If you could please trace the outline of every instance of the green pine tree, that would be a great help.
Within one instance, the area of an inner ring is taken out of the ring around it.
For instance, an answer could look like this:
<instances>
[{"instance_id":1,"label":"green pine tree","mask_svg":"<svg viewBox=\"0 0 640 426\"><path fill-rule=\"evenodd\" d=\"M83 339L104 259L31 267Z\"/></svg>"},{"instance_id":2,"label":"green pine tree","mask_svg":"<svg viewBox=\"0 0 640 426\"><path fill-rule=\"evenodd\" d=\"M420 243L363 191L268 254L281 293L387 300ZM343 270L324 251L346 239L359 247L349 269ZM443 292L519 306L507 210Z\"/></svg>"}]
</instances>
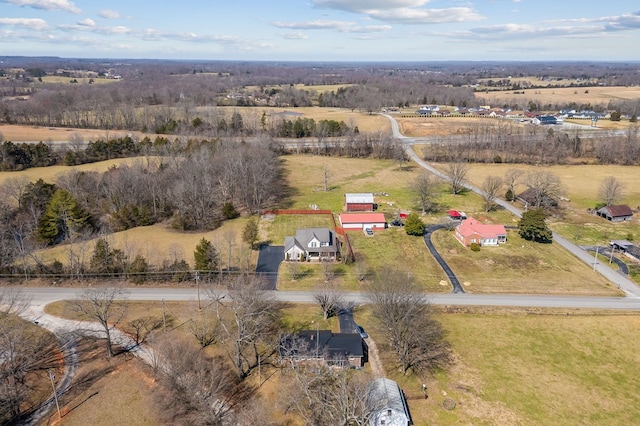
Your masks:
<instances>
[{"instance_id":1,"label":"green pine tree","mask_svg":"<svg viewBox=\"0 0 640 426\"><path fill-rule=\"evenodd\" d=\"M85 230L89 230L93 228L93 222L90 214L81 207L69 192L62 189L57 189L51 198L43 215L40 219L38 227L38 234L42 240L50 244L54 244L70 238L74 235Z\"/></svg>"},{"instance_id":2,"label":"green pine tree","mask_svg":"<svg viewBox=\"0 0 640 426\"><path fill-rule=\"evenodd\" d=\"M405 224L405 230L408 235L419 236L423 236L425 229L425 225L417 213L413 212L407 216Z\"/></svg>"},{"instance_id":3,"label":"green pine tree","mask_svg":"<svg viewBox=\"0 0 640 426\"><path fill-rule=\"evenodd\" d=\"M546 212L542 209L533 209L523 213L518 225L519 231L519 235L524 239L537 242L548 243L552 241L552 231L547 226L545 221L546 217Z\"/></svg>"},{"instance_id":4,"label":"green pine tree","mask_svg":"<svg viewBox=\"0 0 640 426\"><path fill-rule=\"evenodd\" d=\"M202 238L196 247L194 252L195 266L196 271L213 271L217 269L219 264L219 256L218 252L210 241Z\"/></svg>"}]
</instances>

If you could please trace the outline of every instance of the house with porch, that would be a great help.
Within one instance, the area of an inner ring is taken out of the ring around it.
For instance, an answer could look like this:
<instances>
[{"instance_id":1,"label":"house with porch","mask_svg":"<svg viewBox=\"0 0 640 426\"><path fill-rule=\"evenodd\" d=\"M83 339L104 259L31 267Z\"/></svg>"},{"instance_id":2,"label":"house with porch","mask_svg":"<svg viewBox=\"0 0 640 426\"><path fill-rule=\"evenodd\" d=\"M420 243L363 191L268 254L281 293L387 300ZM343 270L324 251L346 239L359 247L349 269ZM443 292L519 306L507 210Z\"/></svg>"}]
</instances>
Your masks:
<instances>
[{"instance_id":1,"label":"house with porch","mask_svg":"<svg viewBox=\"0 0 640 426\"><path fill-rule=\"evenodd\" d=\"M454 236L459 242L465 246L469 246L475 242L481 246L496 246L507 241L507 233L504 225L484 224L471 217L469 217L456 226Z\"/></svg>"},{"instance_id":2,"label":"house with porch","mask_svg":"<svg viewBox=\"0 0 640 426\"><path fill-rule=\"evenodd\" d=\"M337 260L340 252L340 243L335 237L334 232L326 228L304 228L296 230L296 236L286 236L284 247L285 260L290 261L332 261Z\"/></svg>"}]
</instances>

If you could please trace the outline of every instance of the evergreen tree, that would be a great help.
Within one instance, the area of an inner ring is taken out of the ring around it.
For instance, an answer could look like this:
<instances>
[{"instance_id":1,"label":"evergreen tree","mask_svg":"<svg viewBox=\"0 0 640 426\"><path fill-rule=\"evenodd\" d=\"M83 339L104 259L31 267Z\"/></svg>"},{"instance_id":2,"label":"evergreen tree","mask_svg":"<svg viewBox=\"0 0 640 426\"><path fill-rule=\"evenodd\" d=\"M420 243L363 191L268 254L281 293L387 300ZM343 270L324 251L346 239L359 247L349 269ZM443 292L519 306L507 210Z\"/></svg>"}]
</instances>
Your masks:
<instances>
[{"instance_id":1,"label":"evergreen tree","mask_svg":"<svg viewBox=\"0 0 640 426\"><path fill-rule=\"evenodd\" d=\"M38 233L41 239L50 244L60 242L72 237L76 233L93 228L93 222L90 214L81 207L69 192L62 189L57 189L51 198L48 204L45 212L40 219L38 227Z\"/></svg>"},{"instance_id":2,"label":"evergreen tree","mask_svg":"<svg viewBox=\"0 0 640 426\"><path fill-rule=\"evenodd\" d=\"M257 220L251 219L244 227L242 235L243 241L250 245L253 249L254 244L258 239L258 232L259 232Z\"/></svg>"},{"instance_id":3,"label":"evergreen tree","mask_svg":"<svg viewBox=\"0 0 640 426\"><path fill-rule=\"evenodd\" d=\"M523 238L530 241L545 243L548 243L552 241L552 231L547 226L545 221L546 217L544 209L533 209L523 213L522 217L518 225L519 231L519 235Z\"/></svg>"},{"instance_id":4,"label":"evergreen tree","mask_svg":"<svg viewBox=\"0 0 640 426\"><path fill-rule=\"evenodd\" d=\"M425 225L417 213L413 212L408 215L405 224L405 230L408 235L419 236L423 236L425 229Z\"/></svg>"},{"instance_id":5,"label":"evergreen tree","mask_svg":"<svg viewBox=\"0 0 640 426\"><path fill-rule=\"evenodd\" d=\"M120 250L112 248L105 238L99 238L96 242L93 254L90 260L90 266L92 271L96 273L106 274L117 273L123 273L126 262L125 254Z\"/></svg>"},{"instance_id":6,"label":"evergreen tree","mask_svg":"<svg viewBox=\"0 0 640 426\"><path fill-rule=\"evenodd\" d=\"M195 269L199 271L213 271L217 269L219 264L219 254L218 252L210 241L202 238L196 247L194 253L195 265Z\"/></svg>"}]
</instances>

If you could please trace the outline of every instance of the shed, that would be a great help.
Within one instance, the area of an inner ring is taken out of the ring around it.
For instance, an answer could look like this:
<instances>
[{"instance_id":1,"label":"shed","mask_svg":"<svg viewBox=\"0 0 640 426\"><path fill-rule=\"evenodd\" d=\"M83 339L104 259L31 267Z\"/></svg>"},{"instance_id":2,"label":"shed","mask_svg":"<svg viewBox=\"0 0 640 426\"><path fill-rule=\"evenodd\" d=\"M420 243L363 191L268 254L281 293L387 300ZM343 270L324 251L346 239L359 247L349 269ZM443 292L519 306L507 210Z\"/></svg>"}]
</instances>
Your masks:
<instances>
[{"instance_id":1,"label":"shed","mask_svg":"<svg viewBox=\"0 0 640 426\"><path fill-rule=\"evenodd\" d=\"M632 220L633 214L631 208L627 205L610 205L601 208L597 210L597 215L615 223L623 222Z\"/></svg>"},{"instance_id":2,"label":"shed","mask_svg":"<svg viewBox=\"0 0 640 426\"><path fill-rule=\"evenodd\" d=\"M366 401L368 409L371 413L369 424L371 426L407 426L412 424L412 422L405 396L397 383L392 380L385 378L378 378L372 382L369 388Z\"/></svg>"},{"instance_id":3,"label":"shed","mask_svg":"<svg viewBox=\"0 0 640 426\"><path fill-rule=\"evenodd\" d=\"M345 196L345 208L347 212L372 211L374 210L374 197L372 193L346 193Z\"/></svg>"},{"instance_id":4,"label":"shed","mask_svg":"<svg viewBox=\"0 0 640 426\"><path fill-rule=\"evenodd\" d=\"M339 218L340 225L344 230L354 229L361 230L366 228L375 229L386 229L386 220L383 213L340 213Z\"/></svg>"}]
</instances>

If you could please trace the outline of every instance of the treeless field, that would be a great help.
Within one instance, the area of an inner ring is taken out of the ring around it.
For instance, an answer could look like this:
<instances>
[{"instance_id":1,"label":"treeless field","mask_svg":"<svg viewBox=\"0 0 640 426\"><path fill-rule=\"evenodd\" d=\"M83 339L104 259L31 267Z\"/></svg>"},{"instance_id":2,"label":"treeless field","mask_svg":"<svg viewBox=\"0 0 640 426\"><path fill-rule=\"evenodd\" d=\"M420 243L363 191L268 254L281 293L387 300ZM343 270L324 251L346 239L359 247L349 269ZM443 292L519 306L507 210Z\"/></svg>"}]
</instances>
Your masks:
<instances>
[{"instance_id":1,"label":"treeless field","mask_svg":"<svg viewBox=\"0 0 640 426\"><path fill-rule=\"evenodd\" d=\"M124 137L128 135L133 135L142 138L146 135L140 132L133 132L121 130L78 129L74 128L68 128L37 126L11 125L3 124L0 127L0 133L4 140L16 143L23 142L66 142L73 138L81 137L85 141L93 141L99 139L110 139Z\"/></svg>"},{"instance_id":2,"label":"treeless field","mask_svg":"<svg viewBox=\"0 0 640 426\"><path fill-rule=\"evenodd\" d=\"M513 91L479 92L475 94L477 98L484 99L490 106L501 106L505 104L511 105L515 103L524 107L531 101L532 101L543 107L548 104L567 103L574 102L579 105L587 104L596 105L602 105L606 106L611 100L631 100L640 98L640 87L610 86L598 86L596 87L575 87L557 88L525 89L523 94L514 94Z\"/></svg>"}]
</instances>

